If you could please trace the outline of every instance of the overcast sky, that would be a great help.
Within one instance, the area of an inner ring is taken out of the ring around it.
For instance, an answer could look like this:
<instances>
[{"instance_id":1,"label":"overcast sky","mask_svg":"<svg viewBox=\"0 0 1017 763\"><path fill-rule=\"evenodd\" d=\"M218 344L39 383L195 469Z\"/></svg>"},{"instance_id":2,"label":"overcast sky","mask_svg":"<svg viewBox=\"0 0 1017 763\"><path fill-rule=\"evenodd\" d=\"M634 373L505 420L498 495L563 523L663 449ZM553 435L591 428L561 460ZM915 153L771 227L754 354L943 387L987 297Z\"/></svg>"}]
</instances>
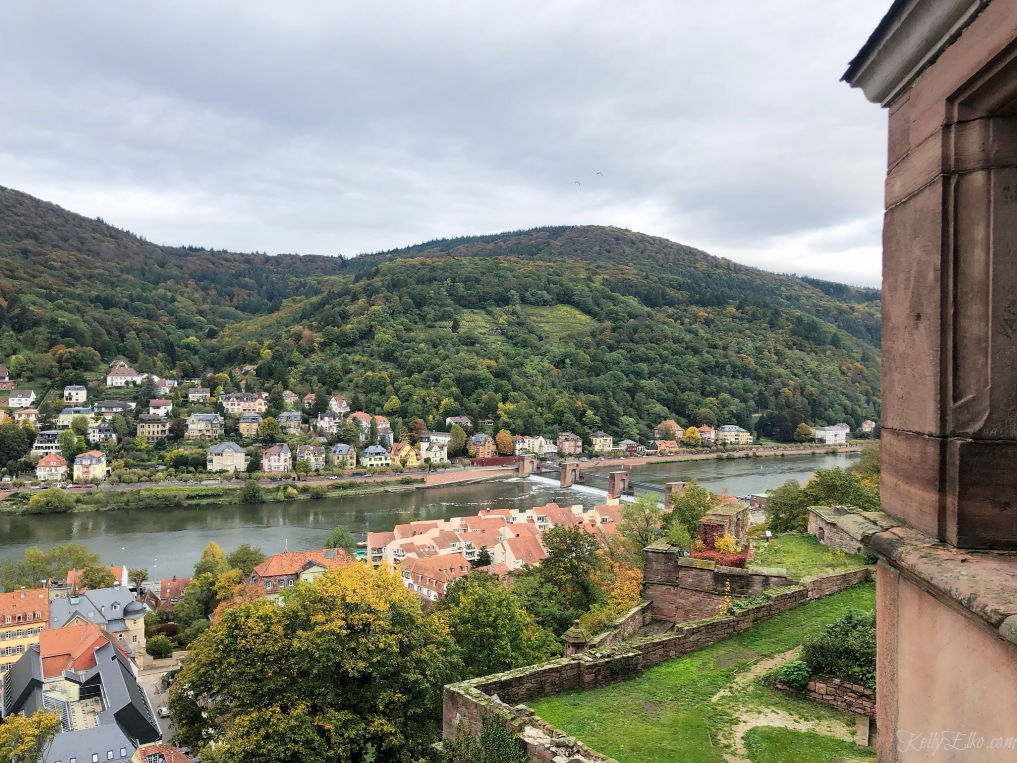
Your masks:
<instances>
[{"instance_id":1,"label":"overcast sky","mask_svg":"<svg viewBox=\"0 0 1017 763\"><path fill-rule=\"evenodd\" d=\"M167 244L190 244L244 251L357 254L443 237L560 224L611 224L668 238L767 269L878 286L886 114L838 79L888 6L890 0L567 0L352 2L107 2L35 0L5 5L0 33L0 182Z\"/></svg>"}]
</instances>

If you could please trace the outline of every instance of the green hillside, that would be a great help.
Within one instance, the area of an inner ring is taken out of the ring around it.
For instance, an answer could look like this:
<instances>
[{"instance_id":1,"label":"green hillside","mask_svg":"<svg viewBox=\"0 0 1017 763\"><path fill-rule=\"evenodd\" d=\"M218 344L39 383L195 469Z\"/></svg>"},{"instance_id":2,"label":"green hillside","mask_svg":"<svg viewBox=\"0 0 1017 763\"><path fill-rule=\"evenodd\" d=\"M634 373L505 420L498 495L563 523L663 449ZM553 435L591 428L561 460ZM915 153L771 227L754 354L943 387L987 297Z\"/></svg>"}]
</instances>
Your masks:
<instances>
[{"instance_id":1,"label":"green hillside","mask_svg":"<svg viewBox=\"0 0 1017 763\"><path fill-rule=\"evenodd\" d=\"M662 239L618 229L592 226L551 228L431 242L406 249L345 260L341 258L249 255L157 246L96 220L89 220L14 191L0 190L0 353L20 352L37 366L49 364L38 356L56 345L94 348L104 361L121 354L141 370L185 376L255 364L250 385L344 393L354 407L384 413L409 427L416 417L443 428L445 415L464 413L521 432L606 429L619 436L645 437L660 419L676 415L681 423L737 423L750 428L756 413L794 410L814 424L844 420L855 424L878 413L879 353L879 292L831 283L765 273ZM37 371L57 375L70 361ZM90 362L85 353L71 354L76 365Z\"/></svg>"}]
</instances>

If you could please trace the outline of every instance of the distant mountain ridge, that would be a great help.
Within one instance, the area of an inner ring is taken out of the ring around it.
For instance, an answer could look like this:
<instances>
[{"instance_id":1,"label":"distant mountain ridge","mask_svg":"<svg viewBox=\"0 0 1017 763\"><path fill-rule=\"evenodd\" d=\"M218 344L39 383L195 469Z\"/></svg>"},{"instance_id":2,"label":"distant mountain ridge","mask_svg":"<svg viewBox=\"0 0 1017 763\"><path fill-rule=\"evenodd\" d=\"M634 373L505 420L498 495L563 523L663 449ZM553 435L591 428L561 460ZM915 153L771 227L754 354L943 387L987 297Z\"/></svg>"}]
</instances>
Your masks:
<instances>
[{"instance_id":1,"label":"distant mountain ridge","mask_svg":"<svg viewBox=\"0 0 1017 763\"><path fill-rule=\"evenodd\" d=\"M344 392L356 405L407 423L419 417L439 429L452 412L492 419L517 431L608 428L622 436L645 436L660 418L676 415L683 424L707 415L749 425L760 411L794 408L812 421L871 418L878 414L879 292L824 281L772 274L715 257L694 248L615 227L564 226L442 240L354 258L245 254L163 246L9 189L0 189L0 353L37 353L58 345L94 348L104 361L120 354L141 370L185 376L247 364L258 367L251 384Z\"/></svg>"}]
</instances>

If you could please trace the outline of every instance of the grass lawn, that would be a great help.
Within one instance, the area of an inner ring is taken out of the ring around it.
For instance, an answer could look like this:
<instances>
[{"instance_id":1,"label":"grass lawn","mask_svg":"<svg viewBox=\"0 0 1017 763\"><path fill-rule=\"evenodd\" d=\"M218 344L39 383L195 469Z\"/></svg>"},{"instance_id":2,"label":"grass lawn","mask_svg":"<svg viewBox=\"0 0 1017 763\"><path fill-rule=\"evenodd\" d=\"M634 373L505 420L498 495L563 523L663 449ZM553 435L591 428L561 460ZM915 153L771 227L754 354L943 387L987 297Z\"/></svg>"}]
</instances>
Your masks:
<instances>
[{"instance_id":1,"label":"grass lawn","mask_svg":"<svg viewBox=\"0 0 1017 763\"><path fill-rule=\"evenodd\" d=\"M762 539L754 539L753 544L753 554L749 565L768 567L785 567L792 578L799 579L804 577L858 569L865 566L864 558L860 555L850 554L833 550L822 544L811 534L790 533L776 536L768 543Z\"/></svg>"},{"instance_id":2,"label":"grass lawn","mask_svg":"<svg viewBox=\"0 0 1017 763\"><path fill-rule=\"evenodd\" d=\"M744 740L751 759L754 763L785 763L790 760L799 763L826 763L836 757L857 758L860 750L854 743L810 732L796 731L784 728L761 726L750 729L745 735ZM871 759L871 752L864 756Z\"/></svg>"},{"instance_id":3,"label":"grass lawn","mask_svg":"<svg viewBox=\"0 0 1017 763\"><path fill-rule=\"evenodd\" d=\"M559 341L563 336L580 332L586 329L593 321L591 317L574 307L567 305L541 306L524 305L520 308L553 341Z\"/></svg>"},{"instance_id":4,"label":"grass lawn","mask_svg":"<svg viewBox=\"0 0 1017 763\"><path fill-rule=\"evenodd\" d=\"M587 692L574 692L527 702L539 716L621 763L671 763L675 761L724 761L724 753L732 753L732 730L746 714L778 718L777 722L754 724L766 727L780 724L779 717L788 717L805 725L816 724L846 733L853 728L853 716L822 705L804 701L767 687L746 673L756 661L789 651L849 611L874 609L874 585L862 584L825 598L809 602L730 638L683 657L654 666L630 681ZM839 741L834 736L798 733L782 741L763 731L746 740L747 756L756 763L769 760L826 761L826 749ZM847 744L855 757L872 759L871 753ZM785 742L791 746L782 754L772 757ZM727 688L731 694L710 700ZM747 748L751 740L756 749Z\"/></svg>"}]
</instances>

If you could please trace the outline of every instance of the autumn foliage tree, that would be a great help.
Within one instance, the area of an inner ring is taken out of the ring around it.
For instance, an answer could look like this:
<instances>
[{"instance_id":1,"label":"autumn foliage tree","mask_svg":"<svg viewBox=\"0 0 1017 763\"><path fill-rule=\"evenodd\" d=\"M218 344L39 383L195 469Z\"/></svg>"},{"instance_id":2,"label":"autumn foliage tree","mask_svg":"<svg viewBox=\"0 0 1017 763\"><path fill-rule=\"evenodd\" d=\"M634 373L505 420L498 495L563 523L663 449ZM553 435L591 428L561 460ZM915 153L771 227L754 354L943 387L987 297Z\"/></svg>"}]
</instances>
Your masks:
<instances>
[{"instance_id":1,"label":"autumn foliage tree","mask_svg":"<svg viewBox=\"0 0 1017 763\"><path fill-rule=\"evenodd\" d=\"M0 721L0 760L21 761L28 763L41 759L42 752L50 740L61 728L60 718L56 713L40 710L28 717L20 714L13 714Z\"/></svg>"},{"instance_id":2,"label":"autumn foliage tree","mask_svg":"<svg viewBox=\"0 0 1017 763\"><path fill-rule=\"evenodd\" d=\"M306 763L373 760L409 763L425 756L429 745L439 734L442 686L462 678L463 666L446 625L438 618L423 613L420 600L389 570L356 565L333 569L314 582L295 585L285 607L264 599L230 608L190 646L190 658L172 685L170 704L183 743L203 750L202 759L227 763L250 760L299 761Z\"/></svg>"},{"instance_id":3,"label":"autumn foliage tree","mask_svg":"<svg viewBox=\"0 0 1017 763\"><path fill-rule=\"evenodd\" d=\"M497 449L499 454L505 456L509 456L514 454L514 441L510 432L505 429L501 429L497 434L495 438Z\"/></svg>"}]
</instances>

